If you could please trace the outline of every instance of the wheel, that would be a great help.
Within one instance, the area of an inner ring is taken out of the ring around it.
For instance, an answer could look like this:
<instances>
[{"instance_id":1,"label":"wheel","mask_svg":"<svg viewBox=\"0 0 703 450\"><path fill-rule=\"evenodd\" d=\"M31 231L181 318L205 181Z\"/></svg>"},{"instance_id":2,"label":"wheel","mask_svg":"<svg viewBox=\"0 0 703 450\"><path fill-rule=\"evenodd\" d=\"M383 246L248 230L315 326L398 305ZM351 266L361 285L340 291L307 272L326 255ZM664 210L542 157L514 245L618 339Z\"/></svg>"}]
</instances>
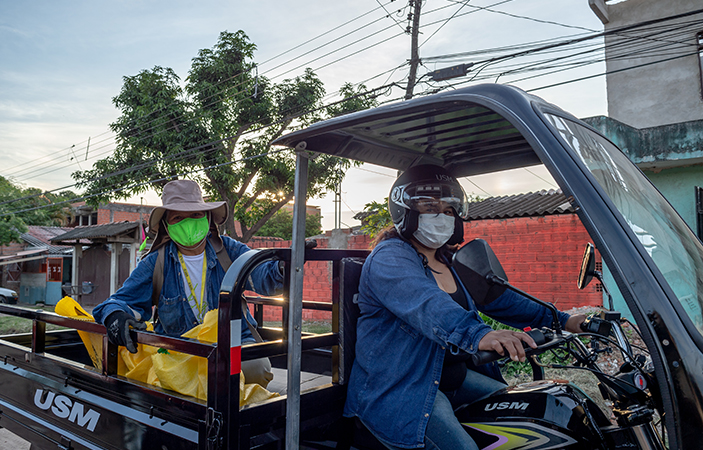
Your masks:
<instances>
[{"instance_id":1,"label":"wheel","mask_svg":"<svg viewBox=\"0 0 703 450\"><path fill-rule=\"evenodd\" d=\"M0 303L4 303L6 304L8 303L7 298L1 295L0 296Z\"/></svg>"}]
</instances>

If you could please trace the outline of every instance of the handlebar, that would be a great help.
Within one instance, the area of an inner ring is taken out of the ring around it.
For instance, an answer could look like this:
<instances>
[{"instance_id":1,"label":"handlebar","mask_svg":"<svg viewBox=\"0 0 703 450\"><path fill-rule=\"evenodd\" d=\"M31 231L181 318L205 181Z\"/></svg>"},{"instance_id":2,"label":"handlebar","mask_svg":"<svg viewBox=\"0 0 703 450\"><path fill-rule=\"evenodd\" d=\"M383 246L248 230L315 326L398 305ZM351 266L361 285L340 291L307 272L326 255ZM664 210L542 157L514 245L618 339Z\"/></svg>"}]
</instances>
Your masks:
<instances>
[{"instance_id":1,"label":"handlebar","mask_svg":"<svg viewBox=\"0 0 703 450\"><path fill-rule=\"evenodd\" d=\"M546 329L534 329L527 332L537 344L537 348L533 348L523 342L523 345L526 350L525 352L527 356L535 354L540 354L552 347L552 344L555 339L555 335L551 330L544 328ZM475 366L486 364L501 359L507 355L502 355L495 351L481 350L472 355L472 360Z\"/></svg>"}]
</instances>

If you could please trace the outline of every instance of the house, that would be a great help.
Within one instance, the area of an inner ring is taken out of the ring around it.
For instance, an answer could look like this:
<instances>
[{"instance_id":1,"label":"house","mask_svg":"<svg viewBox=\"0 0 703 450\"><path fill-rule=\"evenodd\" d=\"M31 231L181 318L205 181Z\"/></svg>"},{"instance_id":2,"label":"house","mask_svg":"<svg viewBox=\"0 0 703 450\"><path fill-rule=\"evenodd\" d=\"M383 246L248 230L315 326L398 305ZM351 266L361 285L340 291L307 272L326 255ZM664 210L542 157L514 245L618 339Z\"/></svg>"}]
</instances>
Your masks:
<instances>
[{"instance_id":1,"label":"house","mask_svg":"<svg viewBox=\"0 0 703 450\"><path fill-rule=\"evenodd\" d=\"M53 237L65 233L70 228L42 226L29 226L27 232L22 234L20 243L3 246L0 253L0 268L2 268L2 286L16 291L19 295L19 303L33 305L39 303L54 305L65 295L61 286L71 280L71 268L72 250L71 246L55 245L50 241Z\"/></svg>"},{"instance_id":2,"label":"house","mask_svg":"<svg viewBox=\"0 0 703 450\"><path fill-rule=\"evenodd\" d=\"M119 288L136 266L136 253L141 241L141 228L139 222L132 222L125 221L96 225L74 227L54 237L50 241L55 245L72 246L72 276L70 280L71 294L84 306L94 306L106 299Z\"/></svg>"},{"instance_id":3,"label":"house","mask_svg":"<svg viewBox=\"0 0 703 450\"><path fill-rule=\"evenodd\" d=\"M618 145L662 193L699 237L703 237L703 14L700 0L630 0L615 2L600 0L589 0L592 10L604 24L608 115L583 119Z\"/></svg>"}]
</instances>

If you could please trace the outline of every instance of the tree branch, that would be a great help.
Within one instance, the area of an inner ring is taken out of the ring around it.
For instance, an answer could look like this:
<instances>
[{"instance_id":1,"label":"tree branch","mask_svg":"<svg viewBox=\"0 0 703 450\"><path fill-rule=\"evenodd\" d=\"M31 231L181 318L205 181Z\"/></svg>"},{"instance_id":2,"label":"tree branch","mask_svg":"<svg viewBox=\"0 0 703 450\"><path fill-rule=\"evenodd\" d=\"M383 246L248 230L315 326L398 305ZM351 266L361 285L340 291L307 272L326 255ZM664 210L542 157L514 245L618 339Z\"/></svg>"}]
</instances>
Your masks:
<instances>
[{"instance_id":1,"label":"tree branch","mask_svg":"<svg viewBox=\"0 0 703 450\"><path fill-rule=\"evenodd\" d=\"M253 236L254 232L262 226L278 211L293 198L293 193L289 193L263 216L249 229L245 232L243 226L242 231L242 242L248 242Z\"/></svg>"},{"instance_id":2,"label":"tree branch","mask_svg":"<svg viewBox=\"0 0 703 450\"><path fill-rule=\"evenodd\" d=\"M242 134L248 130L251 126L251 124L246 124L239 127L235 136L229 139L226 146L228 159L231 160L233 155L234 150L238 141Z\"/></svg>"},{"instance_id":3,"label":"tree branch","mask_svg":"<svg viewBox=\"0 0 703 450\"><path fill-rule=\"evenodd\" d=\"M249 174L243 179L242 184L239 191L237 193L237 197L238 199L242 197L246 191L246 190L253 179L259 171L259 169L253 169L250 174Z\"/></svg>"},{"instance_id":4,"label":"tree branch","mask_svg":"<svg viewBox=\"0 0 703 450\"><path fill-rule=\"evenodd\" d=\"M279 128L270 140L269 139L268 145L270 146L271 142L272 142L282 135L282 134L285 130L292 122L294 118L295 117L291 117L289 118L284 120Z\"/></svg>"}]
</instances>

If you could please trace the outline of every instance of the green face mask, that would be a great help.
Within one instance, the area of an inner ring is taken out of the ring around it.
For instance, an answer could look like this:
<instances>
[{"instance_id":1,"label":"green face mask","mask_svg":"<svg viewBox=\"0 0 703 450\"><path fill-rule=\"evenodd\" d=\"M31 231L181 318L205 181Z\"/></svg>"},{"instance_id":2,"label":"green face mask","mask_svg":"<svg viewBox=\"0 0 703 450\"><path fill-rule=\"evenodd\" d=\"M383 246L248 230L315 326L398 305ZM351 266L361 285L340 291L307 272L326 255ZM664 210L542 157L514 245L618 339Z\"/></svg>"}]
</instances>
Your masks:
<instances>
[{"instance_id":1,"label":"green face mask","mask_svg":"<svg viewBox=\"0 0 703 450\"><path fill-rule=\"evenodd\" d=\"M190 218L184 219L174 224L167 224L168 235L178 244L185 247L191 247L196 245L203 241L209 232L209 224L208 217L206 216L198 219Z\"/></svg>"}]
</instances>

